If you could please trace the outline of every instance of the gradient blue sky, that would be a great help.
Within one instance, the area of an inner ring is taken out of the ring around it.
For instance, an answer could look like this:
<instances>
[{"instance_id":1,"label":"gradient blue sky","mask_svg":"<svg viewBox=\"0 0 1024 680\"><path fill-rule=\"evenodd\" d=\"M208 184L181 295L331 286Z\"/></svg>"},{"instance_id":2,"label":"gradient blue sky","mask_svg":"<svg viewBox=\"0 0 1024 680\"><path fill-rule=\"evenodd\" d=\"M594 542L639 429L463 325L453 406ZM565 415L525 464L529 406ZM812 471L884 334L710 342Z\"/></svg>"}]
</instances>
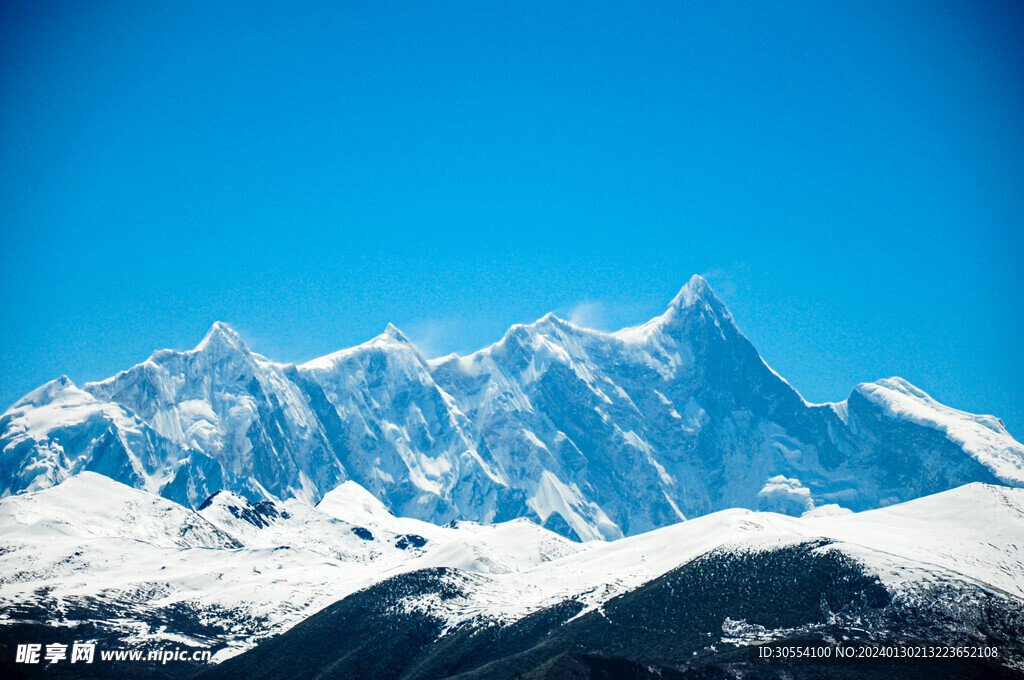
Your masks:
<instances>
[{"instance_id":1,"label":"gradient blue sky","mask_svg":"<svg viewBox=\"0 0 1024 680\"><path fill-rule=\"evenodd\" d=\"M0 292L0 400L6 404L61 373L78 382L106 377L164 347L191 348L217 318L237 327L252 348L278 360L300 361L366 340L393 322L432 354L471 350L497 340L511 323L532 321L551 310L604 329L638 323L659 312L693 273L705 274L766 360L812 401L843 399L857 382L899 374L956 408L1001 415L1017 438L1024 436L1024 317L1022 313L1024 234L1024 4L967 2L767 3L463 3L4 2L0 27Z\"/></svg>"}]
</instances>

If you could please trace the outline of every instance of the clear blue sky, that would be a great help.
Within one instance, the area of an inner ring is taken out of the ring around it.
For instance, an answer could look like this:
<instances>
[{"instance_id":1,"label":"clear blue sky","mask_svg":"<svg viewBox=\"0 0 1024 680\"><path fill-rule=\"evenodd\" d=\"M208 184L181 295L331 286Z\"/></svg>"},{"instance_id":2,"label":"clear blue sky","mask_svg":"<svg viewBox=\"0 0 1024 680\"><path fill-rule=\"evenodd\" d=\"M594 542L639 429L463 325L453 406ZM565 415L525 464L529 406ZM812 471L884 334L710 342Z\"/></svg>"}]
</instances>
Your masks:
<instances>
[{"instance_id":1,"label":"clear blue sky","mask_svg":"<svg viewBox=\"0 0 1024 680\"><path fill-rule=\"evenodd\" d=\"M608 329L643 321L662 309L692 273L705 273L766 359L810 400L841 400L857 382L900 374L952 406L1002 416L1018 439L1024 436L1024 234L1024 5L1018 2L698 3L657 2L225 3L53 2L3 2L0 26L0 292L0 399L7 405L34 386L63 373L78 382L106 377L164 347L191 348L217 318L235 326L254 349L278 360L300 361L366 340L393 322L433 354L471 350L498 339L511 323L532 321L550 310Z\"/></svg>"}]
</instances>

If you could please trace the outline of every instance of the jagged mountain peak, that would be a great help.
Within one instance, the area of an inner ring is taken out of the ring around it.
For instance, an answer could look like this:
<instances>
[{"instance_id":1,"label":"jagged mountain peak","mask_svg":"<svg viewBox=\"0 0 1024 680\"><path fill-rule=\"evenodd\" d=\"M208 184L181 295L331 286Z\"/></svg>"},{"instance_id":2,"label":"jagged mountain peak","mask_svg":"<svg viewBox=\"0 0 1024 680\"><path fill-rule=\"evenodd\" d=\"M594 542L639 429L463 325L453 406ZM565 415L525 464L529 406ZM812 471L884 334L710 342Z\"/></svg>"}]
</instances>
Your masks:
<instances>
[{"instance_id":1,"label":"jagged mountain peak","mask_svg":"<svg viewBox=\"0 0 1024 680\"><path fill-rule=\"evenodd\" d=\"M669 307L676 307L678 308L691 306L697 301L710 298L717 300L717 297L706 280L701 275L695 274L689 280L680 290L670 303Z\"/></svg>"},{"instance_id":2,"label":"jagged mountain peak","mask_svg":"<svg viewBox=\"0 0 1024 680\"><path fill-rule=\"evenodd\" d=\"M553 312L549 312L532 324L527 327L533 329L544 332L549 332L569 334L590 333L601 335L607 335L604 332L587 328L574 323L558 316Z\"/></svg>"},{"instance_id":3,"label":"jagged mountain peak","mask_svg":"<svg viewBox=\"0 0 1024 680\"><path fill-rule=\"evenodd\" d=\"M77 387L65 374L58 378L45 383L39 387L25 395L11 406L12 410L29 406L38 406L52 402L62 394L69 390L80 391Z\"/></svg>"},{"instance_id":4,"label":"jagged mountain peak","mask_svg":"<svg viewBox=\"0 0 1024 680\"><path fill-rule=\"evenodd\" d=\"M717 296L703 277L695 274L671 301L663 313L640 325L624 328L612 334L615 338L628 343L646 343L666 332L677 339L685 339L680 336L680 330L693 327L687 322L705 316L709 322L708 327L717 328L716 334L720 334L727 329L732 337L743 337L736 325L731 314L722 300Z\"/></svg>"},{"instance_id":5,"label":"jagged mountain peak","mask_svg":"<svg viewBox=\"0 0 1024 680\"><path fill-rule=\"evenodd\" d=\"M549 312L532 324L532 326L553 326L564 327L573 324L559 317L553 312Z\"/></svg>"},{"instance_id":6,"label":"jagged mountain peak","mask_svg":"<svg viewBox=\"0 0 1024 680\"><path fill-rule=\"evenodd\" d=\"M411 345L413 344L404 333L393 324L389 322L380 337L389 339L399 343Z\"/></svg>"},{"instance_id":7,"label":"jagged mountain peak","mask_svg":"<svg viewBox=\"0 0 1024 680\"><path fill-rule=\"evenodd\" d=\"M672 319L681 314L686 310L703 308L710 309L722 320L732 322L732 317L723 301L718 297L704 278L699 275L694 275L672 300L662 318L667 319Z\"/></svg>"},{"instance_id":8,"label":"jagged mountain peak","mask_svg":"<svg viewBox=\"0 0 1024 680\"><path fill-rule=\"evenodd\" d=\"M586 333L602 336L608 335L602 332L581 327L557 316L553 312L549 312L530 324L515 324L510 327L499 341L491 345L466 356L465 359L470 360L497 353L519 353L536 349L535 345L549 343L552 339L557 343L561 342L560 336L564 337ZM463 358L453 354L441 359L446 360Z\"/></svg>"},{"instance_id":9,"label":"jagged mountain peak","mask_svg":"<svg viewBox=\"0 0 1024 680\"><path fill-rule=\"evenodd\" d=\"M522 337L531 336L539 334L548 334L567 331L578 328L569 322L557 316L552 312L549 312L543 316L530 324L516 324L510 327L503 338L503 340L511 337Z\"/></svg>"},{"instance_id":10,"label":"jagged mountain peak","mask_svg":"<svg viewBox=\"0 0 1024 680\"><path fill-rule=\"evenodd\" d=\"M384 331L380 334L358 345L339 350L323 356L312 359L298 366L299 370L310 371L334 371L348 360L362 356L367 351L381 351L400 352L408 357L412 355L414 363L421 363L425 365L426 361L415 344L411 342L405 334L392 323L388 323Z\"/></svg>"},{"instance_id":11,"label":"jagged mountain peak","mask_svg":"<svg viewBox=\"0 0 1024 680\"><path fill-rule=\"evenodd\" d=\"M247 353L248 349L241 337L237 332L225 323L221 321L215 321L194 351L226 350Z\"/></svg>"},{"instance_id":12,"label":"jagged mountain peak","mask_svg":"<svg viewBox=\"0 0 1024 680\"><path fill-rule=\"evenodd\" d=\"M531 324L513 326L500 341L471 355L428 361L392 323L370 341L297 366L276 364L248 351L237 332L216 322L195 351L159 353L133 369L79 390L59 379L25 397L22 412L10 412L0 423L0 491L16 492L57 482L84 467L195 505L220 488L248 497L319 501L348 478L372 491L376 508L441 523L457 518L493 523L527 515L586 537L632 534L727 507L758 507L766 496L779 496L777 478L785 479L789 494L814 503L864 510L972 481L1024 484L1024 450L996 419L946 408L906 382L895 378L859 386L847 401L829 406L808 404L762 361L705 280L695 275L662 314L643 325L611 334L582 328L549 313ZM57 394L57 404L34 405ZM905 469L921 470L908 482Z\"/></svg>"}]
</instances>

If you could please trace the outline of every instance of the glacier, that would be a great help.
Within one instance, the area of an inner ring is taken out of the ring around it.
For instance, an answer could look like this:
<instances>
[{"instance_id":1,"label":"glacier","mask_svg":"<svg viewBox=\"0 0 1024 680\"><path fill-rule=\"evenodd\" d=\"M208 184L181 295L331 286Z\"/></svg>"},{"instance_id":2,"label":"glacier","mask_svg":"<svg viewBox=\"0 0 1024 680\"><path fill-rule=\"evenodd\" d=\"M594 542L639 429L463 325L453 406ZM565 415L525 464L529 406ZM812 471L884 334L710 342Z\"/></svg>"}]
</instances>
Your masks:
<instances>
[{"instance_id":1,"label":"glacier","mask_svg":"<svg viewBox=\"0 0 1024 680\"><path fill-rule=\"evenodd\" d=\"M88 470L195 509L220 491L248 500L318 502L345 482L355 482L394 514L440 525L459 519L495 524L523 517L574 540L614 540L733 507L794 514L879 508L976 482L1024 487L1024 448L995 417L967 413L942 405L900 377L857 385L841 404L810 404L765 363L703 278L695 275L657 318L611 334L583 328L550 314L531 324L512 326L499 342L469 355L428 359L392 324L369 342L301 364L279 363L255 353L225 323L215 323L197 347L188 351L163 350L107 380L76 386L64 376L29 393L0 416L0 495L41 491Z\"/></svg>"}]
</instances>

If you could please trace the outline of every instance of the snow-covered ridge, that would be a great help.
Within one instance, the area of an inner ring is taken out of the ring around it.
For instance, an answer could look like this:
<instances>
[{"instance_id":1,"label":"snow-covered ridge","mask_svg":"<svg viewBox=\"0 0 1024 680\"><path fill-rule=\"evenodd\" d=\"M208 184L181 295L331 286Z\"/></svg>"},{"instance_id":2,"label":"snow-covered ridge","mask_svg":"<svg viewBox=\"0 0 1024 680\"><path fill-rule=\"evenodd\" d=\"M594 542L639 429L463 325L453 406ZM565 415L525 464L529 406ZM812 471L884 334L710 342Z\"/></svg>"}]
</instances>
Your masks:
<instances>
[{"instance_id":1,"label":"snow-covered ridge","mask_svg":"<svg viewBox=\"0 0 1024 680\"><path fill-rule=\"evenodd\" d=\"M48 488L83 470L91 470L156 493L166 484L169 467L180 458L180 448L161 438L135 414L120 404L100 399L74 385L65 375L34 390L13 405L0 419L2 450L0 454L0 483L4 484L2 495Z\"/></svg>"},{"instance_id":2,"label":"snow-covered ridge","mask_svg":"<svg viewBox=\"0 0 1024 680\"><path fill-rule=\"evenodd\" d=\"M895 377L874 382L857 385L855 391L883 409L890 417L902 419L939 431L1007 483L1024 485L1024 445L1014 440L1000 419L987 415L975 415L940 404L923 391L901 378Z\"/></svg>"},{"instance_id":3,"label":"snow-covered ridge","mask_svg":"<svg viewBox=\"0 0 1024 680\"><path fill-rule=\"evenodd\" d=\"M514 573L586 548L524 520L486 526L466 521L444 528L414 519L396 517L366 491L349 481L312 507L300 501L253 503L231 492L216 493L198 512L87 471L51 488L0 499L0 532L6 541L0 555L0 611L15 612L39 605L58 618L65 602L85 603L101 619L105 610L119 612L102 626L122 629L126 640L134 642L174 639L175 630L151 630L140 622L156 608L178 606L224 626L220 634L239 650L298 621L326 604L379 580L386 574L413 568L422 557L479 573ZM17 624L19 620L5 616L0 626Z\"/></svg>"},{"instance_id":4,"label":"snow-covered ridge","mask_svg":"<svg viewBox=\"0 0 1024 680\"><path fill-rule=\"evenodd\" d=\"M884 506L972 482L1024 485L1024 449L995 418L968 414L940 404L906 382L893 379L858 386L847 401L831 405L809 404L764 362L704 280L694 276L660 315L644 324L612 333L587 330L549 314L534 323L512 326L500 341L465 357L453 356L428 361L394 325L366 343L299 365L277 363L250 351L237 333L218 321L192 351L160 350L142 363L106 380L77 387L64 378L30 393L0 417L0 495L43 489L86 469L193 507L223 489L250 501L297 499L312 506L348 480L356 483L395 514L441 525L457 519L491 523L525 517L574 539L617 539L727 508L804 510L835 505L854 511Z\"/></svg>"},{"instance_id":5,"label":"snow-covered ridge","mask_svg":"<svg viewBox=\"0 0 1024 680\"><path fill-rule=\"evenodd\" d=\"M314 508L296 500L252 512L255 505L237 495L218 493L199 512L86 472L51 489L0 499L0 527L6 542L0 557L0 608L17 613L36 603L62 624L60 602L87 604L105 627L122 627L125 642L172 640L176 629L152 629L131 620L168 606L182 607L207 620L223 622L221 636L232 644L232 654L285 629L332 602L395 575L430 567L454 567L472 575L474 595L431 611L455 624L472 620L511 621L569 598L594 608L714 549L755 550L825 537L866 566L893 592L902 592L943 579L972 584L983 590L1024 601L1024 490L977 483L891 507L854 514L797 517L739 509L726 510L615 542L574 543L523 519L489 526L465 521L442 527L392 514L363 489L349 481ZM114 619L103 620L105 610L118 612ZM0 625L18 624L17 616L3 620Z\"/></svg>"},{"instance_id":6,"label":"snow-covered ridge","mask_svg":"<svg viewBox=\"0 0 1024 680\"><path fill-rule=\"evenodd\" d=\"M422 360L422 356L411 342L394 324L388 323L384 332L368 341L354 347L340 350L322 357L316 358L300 365L300 368L307 370L330 370L336 368L339 363L363 351L373 348L380 348L386 350L408 350Z\"/></svg>"},{"instance_id":7,"label":"snow-covered ridge","mask_svg":"<svg viewBox=\"0 0 1024 680\"><path fill-rule=\"evenodd\" d=\"M893 593L904 593L944 580L965 583L1024 602L1024 490L975 483L896 506L853 514L797 517L738 509L724 511L610 543L589 543L586 550L515 574L481 574L474 579L476 591L469 602L457 600L431 614L447 617L449 628L479 618L509 622L570 598L580 601L590 610L712 550L746 551L777 548L823 538L835 541L835 548L863 563ZM425 556L416 560L422 566L446 566Z\"/></svg>"},{"instance_id":8,"label":"snow-covered ridge","mask_svg":"<svg viewBox=\"0 0 1024 680\"><path fill-rule=\"evenodd\" d=\"M241 546L231 536L192 511L164 498L128 487L99 474L84 471L57 486L36 492L9 497L0 502L0 533L9 541L20 539L40 541L50 534L82 542L106 539L126 539L145 543L162 548L194 548L233 549Z\"/></svg>"}]
</instances>

